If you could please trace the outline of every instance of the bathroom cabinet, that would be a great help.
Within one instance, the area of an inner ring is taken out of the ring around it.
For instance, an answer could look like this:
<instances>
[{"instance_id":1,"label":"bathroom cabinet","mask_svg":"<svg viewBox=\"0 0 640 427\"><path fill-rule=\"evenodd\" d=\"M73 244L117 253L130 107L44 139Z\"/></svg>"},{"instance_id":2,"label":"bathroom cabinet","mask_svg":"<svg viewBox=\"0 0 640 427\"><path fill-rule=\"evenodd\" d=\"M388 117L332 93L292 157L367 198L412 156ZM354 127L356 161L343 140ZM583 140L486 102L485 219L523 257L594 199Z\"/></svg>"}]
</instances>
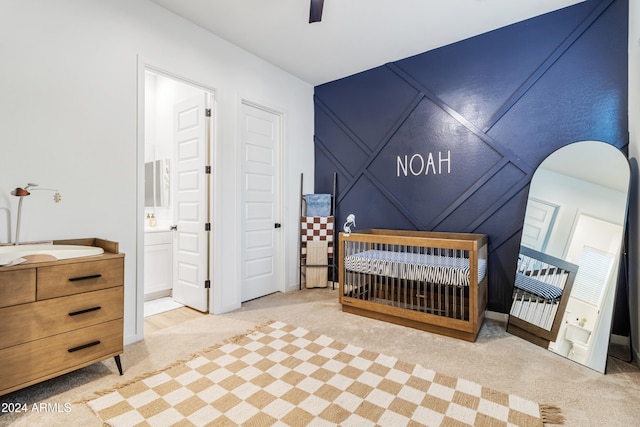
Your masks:
<instances>
[{"instance_id":1,"label":"bathroom cabinet","mask_svg":"<svg viewBox=\"0 0 640 427\"><path fill-rule=\"evenodd\" d=\"M173 231L165 230L145 231L144 258L144 291L145 301L151 300L162 297L171 296L173 287Z\"/></svg>"},{"instance_id":2,"label":"bathroom cabinet","mask_svg":"<svg viewBox=\"0 0 640 427\"><path fill-rule=\"evenodd\" d=\"M0 396L114 356L120 375L122 370L119 356L123 351L124 271L124 254L118 253L118 243L98 239L77 239L79 240L53 242L60 244L79 244L103 247L104 251L102 255L62 260L28 263L0 268Z\"/></svg>"}]
</instances>

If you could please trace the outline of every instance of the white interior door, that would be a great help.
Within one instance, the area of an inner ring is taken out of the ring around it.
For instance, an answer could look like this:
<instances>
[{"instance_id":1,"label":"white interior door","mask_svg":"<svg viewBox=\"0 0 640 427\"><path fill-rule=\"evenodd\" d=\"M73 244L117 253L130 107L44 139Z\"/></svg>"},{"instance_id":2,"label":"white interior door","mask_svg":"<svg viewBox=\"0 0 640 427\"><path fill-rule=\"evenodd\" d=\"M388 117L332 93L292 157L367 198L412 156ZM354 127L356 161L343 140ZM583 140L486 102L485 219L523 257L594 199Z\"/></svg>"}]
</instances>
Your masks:
<instances>
[{"instance_id":1,"label":"white interior door","mask_svg":"<svg viewBox=\"0 0 640 427\"><path fill-rule=\"evenodd\" d=\"M246 301L278 291L278 256L281 237L279 229L280 203L280 161L281 119L279 115L254 106L243 103L241 115L242 159L242 194L241 198L242 212L242 250L241 260L242 270L241 301Z\"/></svg>"},{"instance_id":2,"label":"white interior door","mask_svg":"<svg viewBox=\"0 0 640 427\"><path fill-rule=\"evenodd\" d=\"M545 251L551 232L558 210L558 206L551 203L530 198L526 210L521 245L539 251Z\"/></svg>"},{"instance_id":3,"label":"white interior door","mask_svg":"<svg viewBox=\"0 0 640 427\"><path fill-rule=\"evenodd\" d=\"M577 298L599 310L608 286L614 286L616 278L611 275L614 270L614 266L619 257L624 231L622 226L584 214L579 214L573 232L566 258L570 262L580 265L571 293L571 298Z\"/></svg>"},{"instance_id":4,"label":"white interior door","mask_svg":"<svg viewBox=\"0 0 640 427\"><path fill-rule=\"evenodd\" d=\"M617 256L619 253L624 230L622 226L581 213L576 220L569 246L565 259L570 262L579 264L581 258L585 247L594 248L602 252L608 253Z\"/></svg>"},{"instance_id":5,"label":"white interior door","mask_svg":"<svg viewBox=\"0 0 640 427\"><path fill-rule=\"evenodd\" d=\"M206 115L209 94L204 94L175 105L174 110L174 128L175 194L174 215L177 226L176 236L174 242L174 253L175 259L173 296L176 301L200 311L208 311L208 289L205 285L205 281L209 280L208 255L208 232L205 227L208 220L208 202L209 174L205 174L205 168L208 163L209 127L210 120Z\"/></svg>"}]
</instances>

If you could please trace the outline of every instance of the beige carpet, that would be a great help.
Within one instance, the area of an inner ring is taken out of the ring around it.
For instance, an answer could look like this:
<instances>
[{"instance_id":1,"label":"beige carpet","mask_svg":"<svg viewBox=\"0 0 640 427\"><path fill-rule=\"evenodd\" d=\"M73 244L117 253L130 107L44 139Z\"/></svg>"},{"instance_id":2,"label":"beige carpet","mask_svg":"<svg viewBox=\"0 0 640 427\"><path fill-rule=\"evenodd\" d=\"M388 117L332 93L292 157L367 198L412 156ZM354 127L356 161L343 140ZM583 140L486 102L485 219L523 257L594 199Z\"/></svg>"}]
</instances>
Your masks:
<instances>
[{"instance_id":1,"label":"beige carpet","mask_svg":"<svg viewBox=\"0 0 640 427\"><path fill-rule=\"evenodd\" d=\"M221 315L206 315L147 334L144 340L127 345L122 358L124 375L119 377L113 358L0 397L0 403L21 403L31 408L35 405L73 405L70 412L0 412L0 427L66 426L103 427L103 423L86 404L73 403L94 396L95 391L109 389L118 383L127 382L146 373L159 370L177 360L183 360L192 354L253 330L271 319L302 327L310 331L409 362L427 367L445 375L468 379L483 386L520 396L533 401L551 403L562 408L566 427L636 426L640 417L640 370L636 362L628 363L609 357L606 376L507 333L504 322L486 318L476 342L471 343L342 312L337 297L337 290L326 288L306 289L285 294L279 293L243 303L241 309Z\"/></svg>"},{"instance_id":2,"label":"beige carpet","mask_svg":"<svg viewBox=\"0 0 640 427\"><path fill-rule=\"evenodd\" d=\"M277 321L261 327L255 331L195 355L189 360L174 363L166 369L139 377L105 392L87 403L101 420L113 426L225 425L268 426L272 425L293 426L321 425L362 426L392 426L413 425L442 426L542 426L545 416L551 416L556 423L561 418L555 408L541 407L535 402L487 388L470 381L441 374L420 365L401 361L394 357L371 351Z\"/></svg>"}]
</instances>

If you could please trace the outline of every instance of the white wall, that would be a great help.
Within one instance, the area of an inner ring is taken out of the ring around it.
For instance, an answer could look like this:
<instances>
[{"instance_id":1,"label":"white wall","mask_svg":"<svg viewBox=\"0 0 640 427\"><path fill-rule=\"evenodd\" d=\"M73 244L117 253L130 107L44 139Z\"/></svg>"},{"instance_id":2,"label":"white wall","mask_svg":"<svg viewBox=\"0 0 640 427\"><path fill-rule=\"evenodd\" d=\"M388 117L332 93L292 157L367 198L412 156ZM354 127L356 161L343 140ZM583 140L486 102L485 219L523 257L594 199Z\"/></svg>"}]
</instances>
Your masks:
<instances>
[{"instance_id":1,"label":"white wall","mask_svg":"<svg viewBox=\"0 0 640 427\"><path fill-rule=\"evenodd\" d=\"M640 316L638 312L640 308L640 293L639 289L640 273L640 207L638 168L640 161L640 1L630 0L629 5L629 133L629 156L632 168L632 182L629 213L629 301L631 320L631 338L634 349L636 363L640 364Z\"/></svg>"},{"instance_id":2,"label":"white wall","mask_svg":"<svg viewBox=\"0 0 640 427\"><path fill-rule=\"evenodd\" d=\"M141 266L136 265L136 255L142 256L142 203L138 170L145 154L138 147L138 124L139 63L149 64L214 89L216 94L215 198L214 227L215 244L219 249L214 256L214 309L219 312L240 307L238 225L239 199L237 121L240 102L243 97L285 113L283 191L286 212L282 222L286 232L286 264L284 290L297 289L296 253L299 176L304 171L307 177L307 190L313 189L313 121L312 86L241 50L145 0L0 0L0 55L3 63L0 72L0 221L4 221L5 207L12 211L14 224L17 199L9 195L12 188L31 182L61 189L63 203L54 204L47 193L36 194L25 200L22 235L26 239L54 239L95 236L120 242L120 250L125 253L125 343L142 338L142 319L138 301L142 294ZM0 241L9 241L4 224L0 222Z\"/></svg>"}]
</instances>

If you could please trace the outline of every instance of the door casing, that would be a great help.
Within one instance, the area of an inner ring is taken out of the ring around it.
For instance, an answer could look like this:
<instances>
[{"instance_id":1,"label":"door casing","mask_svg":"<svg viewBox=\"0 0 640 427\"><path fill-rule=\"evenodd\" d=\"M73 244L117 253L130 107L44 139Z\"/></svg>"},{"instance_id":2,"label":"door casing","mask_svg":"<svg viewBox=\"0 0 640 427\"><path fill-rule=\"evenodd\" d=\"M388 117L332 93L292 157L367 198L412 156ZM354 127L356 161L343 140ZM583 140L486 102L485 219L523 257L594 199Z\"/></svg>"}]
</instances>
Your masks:
<instances>
[{"instance_id":1,"label":"door casing","mask_svg":"<svg viewBox=\"0 0 640 427\"><path fill-rule=\"evenodd\" d=\"M209 134L209 143L208 164L212 165L212 173L210 177L209 200L208 209L213 232L215 221L214 206L219 202L218 197L214 189L219 178L216 158L217 146L217 94L216 89L207 85L166 70L153 64L150 60L142 56L138 56L137 79L138 83L137 92L138 105L137 112L137 141L136 154L137 158L136 191L137 196L136 219L136 242L135 263L136 267L135 318L135 332L133 336L127 336L125 344L144 339L144 186L145 132L144 128L145 110L145 75L147 71L190 85L209 93L210 97L210 106L213 112L211 119L211 130ZM216 251L214 233L210 233L208 241L209 252L210 276L213 288L215 274L212 273L217 267L213 254ZM209 292L208 301L209 312L213 312L213 292Z\"/></svg>"}]
</instances>

